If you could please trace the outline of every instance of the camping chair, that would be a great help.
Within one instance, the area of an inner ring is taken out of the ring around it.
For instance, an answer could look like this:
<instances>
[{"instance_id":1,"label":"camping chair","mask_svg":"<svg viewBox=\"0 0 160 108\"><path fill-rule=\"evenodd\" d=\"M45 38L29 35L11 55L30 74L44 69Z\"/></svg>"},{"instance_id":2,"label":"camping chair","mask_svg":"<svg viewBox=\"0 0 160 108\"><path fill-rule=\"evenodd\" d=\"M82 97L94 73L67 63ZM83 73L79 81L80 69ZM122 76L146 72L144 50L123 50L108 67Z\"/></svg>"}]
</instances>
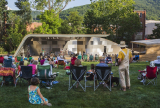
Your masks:
<instances>
[{"instance_id":1,"label":"camping chair","mask_svg":"<svg viewBox=\"0 0 160 108\"><path fill-rule=\"evenodd\" d=\"M74 66L70 69L71 74L69 76L69 85L68 92L72 87L73 89L74 85L76 85L78 82L79 84L84 91L86 91L86 77L85 78L85 83L84 81L85 85L85 86L82 86L80 82L80 80L83 80L85 72L86 72L87 68L87 66L80 67ZM74 84L71 85L71 83L72 81L70 80L75 80Z\"/></svg>"},{"instance_id":2,"label":"camping chair","mask_svg":"<svg viewBox=\"0 0 160 108\"><path fill-rule=\"evenodd\" d=\"M51 85L52 81L56 78L52 77L51 78L49 73L51 70L51 66L50 65L42 66L44 65L39 65L37 66L38 70L38 77L40 81L40 86L45 86L46 88L48 84L49 85L51 89L52 85L52 83Z\"/></svg>"},{"instance_id":3,"label":"camping chair","mask_svg":"<svg viewBox=\"0 0 160 108\"><path fill-rule=\"evenodd\" d=\"M65 68L66 62L65 64L64 60L58 60L57 68L59 68L59 65L64 65L64 70Z\"/></svg>"},{"instance_id":4,"label":"camping chair","mask_svg":"<svg viewBox=\"0 0 160 108\"><path fill-rule=\"evenodd\" d=\"M160 70L160 64L155 63L155 67L156 65L159 73Z\"/></svg>"},{"instance_id":5,"label":"camping chair","mask_svg":"<svg viewBox=\"0 0 160 108\"><path fill-rule=\"evenodd\" d=\"M13 82L16 88L17 80L15 77L15 69L13 68L1 68L0 71L0 76L3 76L3 79L1 87L2 87L4 83L7 84L8 83L9 85L10 81L13 85Z\"/></svg>"},{"instance_id":6,"label":"camping chair","mask_svg":"<svg viewBox=\"0 0 160 108\"><path fill-rule=\"evenodd\" d=\"M94 74L94 91L99 87L100 83L96 86L95 87L95 82L96 80L101 81L102 84L103 82L105 86L106 84L106 86L111 92L111 74L110 76L111 71L111 67L102 67L96 66L95 70L96 74L95 76ZM107 85L105 81L110 81L110 85ZM98 78L95 77L96 75L97 77Z\"/></svg>"},{"instance_id":7,"label":"camping chair","mask_svg":"<svg viewBox=\"0 0 160 108\"><path fill-rule=\"evenodd\" d=\"M0 63L3 64L4 58L5 57L0 57Z\"/></svg>"},{"instance_id":8,"label":"camping chair","mask_svg":"<svg viewBox=\"0 0 160 108\"><path fill-rule=\"evenodd\" d=\"M144 79L143 83L145 86L146 80L150 80L149 81L147 85L149 85L151 83L155 85L156 85L157 81L157 67L153 67L147 66L146 69L147 73L145 78Z\"/></svg>"},{"instance_id":9,"label":"camping chair","mask_svg":"<svg viewBox=\"0 0 160 108\"><path fill-rule=\"evenodd\" d=\"M4 65L3 63L4 67L12 67L12 59L7 59L9 60L5 59L4 60Z\"/></svg>"},{"instance_id":10,"label":"camping chair","mask_svg":"<svg viewBox=\"0 0 160 108\"><path fill-rule=\"evenodd\" d=\"M30 81L32 77L32 66L21 66L21 70L22 74L20 77L20 78L21 83L25 81L21 80L23 79L28 81L28 84L30 84Z\"/></svg>"}]
</instances>

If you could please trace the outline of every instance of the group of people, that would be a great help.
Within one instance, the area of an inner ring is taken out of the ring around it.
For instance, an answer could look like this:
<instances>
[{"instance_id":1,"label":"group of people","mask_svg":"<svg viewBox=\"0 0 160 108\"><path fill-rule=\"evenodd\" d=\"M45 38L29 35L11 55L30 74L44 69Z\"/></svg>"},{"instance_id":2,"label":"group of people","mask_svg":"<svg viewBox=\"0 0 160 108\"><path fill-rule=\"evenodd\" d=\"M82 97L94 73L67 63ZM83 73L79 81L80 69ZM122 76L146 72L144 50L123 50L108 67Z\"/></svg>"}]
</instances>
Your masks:
<instances>
[{"instance_id":1,"label":"group of people","mask_svg":"<svg viewBox=\"0 0 160 108\"><path fill-rule=\"evenodd\" d=\"M37 71L37 65L39 61L41 65L49 65L53 68L55 65L54 59L49 57L41 57L41 55L38 59L38 61L34 60L30 55L29 59L25 57L25 58L20 61L18 68L18 74L20 77L21 70L21 66L32 66L32 73L33 77L31 80L31 84L28 88L29 95L28 96L29 102L33 104L42 104L46 105L51 106L51 105L46 98L43 97L38 86L36 86L40 83L38 78L36 77ZM121 49L118 55L115 55L115 57L117 64L119 67L119 80L122 92L123 91L127 91L125 90L130 89L130 84L129 69L129 65L132 61L133 60L131 51L130 51L127 49L126 48L125 41L121 41L119 45L121 48ZM108 67L108 65L107 64L108 63L112 63L112 59L109 54L105 59L100 59L100 63L96 65L96 66L103 67ZM76 57L73 53L72 59L71 57L71 62L70 67L75 66L82 67L82 65L81 60L76 58ZM91 64L91 68L90 68L87 73L90 75L87 78L87 80L93 80L93 76L90 74L95 73L95 66L94 64ZM57 60L64 60L64 58L59 55L57 58ZM159 57L158 61L154 61L156 62L160 62L160 57ZM77 85L76 87L78 87L78 82ZM13 63L13 67L15 66ZM96 84L97 86L97 82L95 82ZM108 62L106 63L106 60Z\"/></svg>"}]
</instances>

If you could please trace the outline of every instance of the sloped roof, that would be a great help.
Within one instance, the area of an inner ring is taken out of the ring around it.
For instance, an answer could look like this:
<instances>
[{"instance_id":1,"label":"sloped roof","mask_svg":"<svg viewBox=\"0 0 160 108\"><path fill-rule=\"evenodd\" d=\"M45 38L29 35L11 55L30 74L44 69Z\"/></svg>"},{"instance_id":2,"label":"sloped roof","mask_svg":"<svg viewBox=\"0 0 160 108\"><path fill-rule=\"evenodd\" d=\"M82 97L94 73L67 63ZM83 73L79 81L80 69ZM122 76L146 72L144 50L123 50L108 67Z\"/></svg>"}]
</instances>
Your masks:
<instances>
[{"instance_id":1,"label":"sloped roof","mask_svg":"<svg viewBox=\"0 0 160 108\"><path fill-rule=\"evenodd\" d=\"M156 45L160 45L160 39L153 39L149 40L145 40L133 41L129 42L132 43L137 44L145 46Z\"/></svg>"}]
</instances>

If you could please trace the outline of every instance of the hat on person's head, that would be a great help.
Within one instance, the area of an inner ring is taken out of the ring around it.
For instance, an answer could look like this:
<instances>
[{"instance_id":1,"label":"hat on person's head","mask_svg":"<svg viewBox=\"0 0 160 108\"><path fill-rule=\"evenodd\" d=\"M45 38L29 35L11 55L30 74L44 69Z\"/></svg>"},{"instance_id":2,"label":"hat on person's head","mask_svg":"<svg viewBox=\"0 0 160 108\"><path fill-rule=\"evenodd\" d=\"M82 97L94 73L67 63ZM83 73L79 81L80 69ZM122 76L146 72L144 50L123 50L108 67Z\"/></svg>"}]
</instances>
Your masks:
<instances>
[{"instance_id":1,"label":"hat on person's head","mask_svg":"<svg viewBox=\"0 0 160 108\"><path fill-rule=\"evenodd\" d=\"M27 60L26 56L24 59L25 60Z\"/></svg>"},{"instance_id":2,"label":"hat on person's head","mask_svg":"<svg viewBox=\"0 0 160 108\"><path fill-rule=\"evenodd\" d=\"M122 47L126 47L128 45L125 45L125 41L120 41L120 44L118 46Z\"/></svg>"},{"instance_id":3,"label":"hat on person's head","mask_svg":"<svg viewBox=\"0 0 160 108\"><path fill-rule=\"evenodd\" d=\"M4 59L8 59L8 56L4 56Z\"/></svg>"},{"instance_id":4,"label":"hat on person's head","mask_svg":"<svg viewBox=\"0 0 160 108\"><path fill-rule=\"evenodd\" d=\"M150 63L150 67L155 67L154 62L155 61L151 61Z\"/></svg>"}]
</instances>

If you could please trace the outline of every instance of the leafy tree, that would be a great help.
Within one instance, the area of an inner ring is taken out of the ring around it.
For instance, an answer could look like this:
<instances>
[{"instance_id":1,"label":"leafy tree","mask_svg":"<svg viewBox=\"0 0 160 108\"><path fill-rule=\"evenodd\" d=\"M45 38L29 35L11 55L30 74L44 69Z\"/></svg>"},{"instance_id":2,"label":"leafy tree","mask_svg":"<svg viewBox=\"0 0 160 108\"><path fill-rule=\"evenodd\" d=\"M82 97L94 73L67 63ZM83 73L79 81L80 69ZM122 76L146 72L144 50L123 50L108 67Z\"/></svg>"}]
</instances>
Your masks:
<instances>
[{"instance_id":1,"label":"leafy tree","mask_svg":"<svg viewBox=\"0 0 160 108\"><path fill-rule=\"evenodd\" d=\"M18 12L16 14L21 16L23 19L22 20L24 21L21 21L25 23L24 24L30 23L31 19L31 6L29 5L31 5L29 1L27 0L17 0L17 2L15 2L16 7L19 8Z\"/></svg>"},{"instance_id":2,"label":"leafy tree","mask_svg":"<svg viewBox=\"0 0 160 108\"><path fill-rule=\"evenodd\" d=\"M44 10L46 7L50 12L52 9L56 11L53 12L58 13L60 13L68 4L71 0L34 0L32 3L32 7L36 9L37 10Z\"/></svg>"},{"instance_id":3,"label":"leafy tree","mask_svg":"<svg viewBox=\"0 0 160 108\"><path fill-rule=\"evenodd\" d=\"M67 17L68 21L69 25L70 23L71 29L71 33L74 34L82 33L81 29L82 30L83 17L79 15L79 14L76 10L75 12L71 12L68 14L71 14Z\"/></svg>"},{"instance_id":4,"label":"leafy tree","mask_svg":"<svg viewBox=\"0 0 160 108\"><path fill-rule=\"evenodd\" d=\"M133 8L134 1L132 0L120 0L122 1L116 0L98 0L91 3L92 10L88 10L88 11L85 16L84 21L85 26L89 29L88 33L93 32L91 33L101 33L105 31L108 35L109 34L111 35L107 38L113 41L118 42L121 40L128 41L130 41L132 36L138 31L141 27L138 15L135 15L137 14L133 12L134 6ZM92 30L96 28L100 29L99 30L95 32Z\"/></svg>"},{"instance_id":5,"label":"leafy tree","mask_svg":"<svg viewBox=\"0 0 160 108\"><path fill-rule=\"evenodd\" d=\"M71 34L71 30L72 28L69 24L68 20L62 20L61 25L61 27L59 29L59 33L62 34Z\"/></svg>"},{"instance_id":6,"label":"leafy tree","mask_svg":"<svg viewBox=\"0 0 160 108\"><path fill-rule=\"evenodd\" d=\"M148 38L151 39L160 39L160 24L156 24L154 25L158 27L157 28L153 30L153 34L149 35Z\"/></svg>"},{"instance_id":7,"label":"leafy tree","mask_svg":"<svg viewBox=\"0 0 160 108\"><path fill-rule=\"evenodd\" d=\"M22 19L20 16L18 16L12 12L10 12L8 16L9 17L8 19L8 23L12 24L10 26L7 30L7 37L4 37L5 41L6 41L6 49L8 50L12 50L17 48L23 38L27 33L26 28L25 29L26 25L23 24ZM10 46L9 49L7 46Z\"/></svg>"},{"instance_id":8,"label":"leafy tree","mask_svg":"<svg viewBox=\"0 0 160 108\"><path fill-rule=\"evenodd\" d=\"M59 19L59 15L54 13L55 12L52 8L49 12L49 10L45 10L45 12L40 15L39 16L40 19L42 23L42 26L37 27L35 31L33 32L36 33L51 34L58 34L58 30L61 25L61 20Z\"/></svg>"}]
</instances>

